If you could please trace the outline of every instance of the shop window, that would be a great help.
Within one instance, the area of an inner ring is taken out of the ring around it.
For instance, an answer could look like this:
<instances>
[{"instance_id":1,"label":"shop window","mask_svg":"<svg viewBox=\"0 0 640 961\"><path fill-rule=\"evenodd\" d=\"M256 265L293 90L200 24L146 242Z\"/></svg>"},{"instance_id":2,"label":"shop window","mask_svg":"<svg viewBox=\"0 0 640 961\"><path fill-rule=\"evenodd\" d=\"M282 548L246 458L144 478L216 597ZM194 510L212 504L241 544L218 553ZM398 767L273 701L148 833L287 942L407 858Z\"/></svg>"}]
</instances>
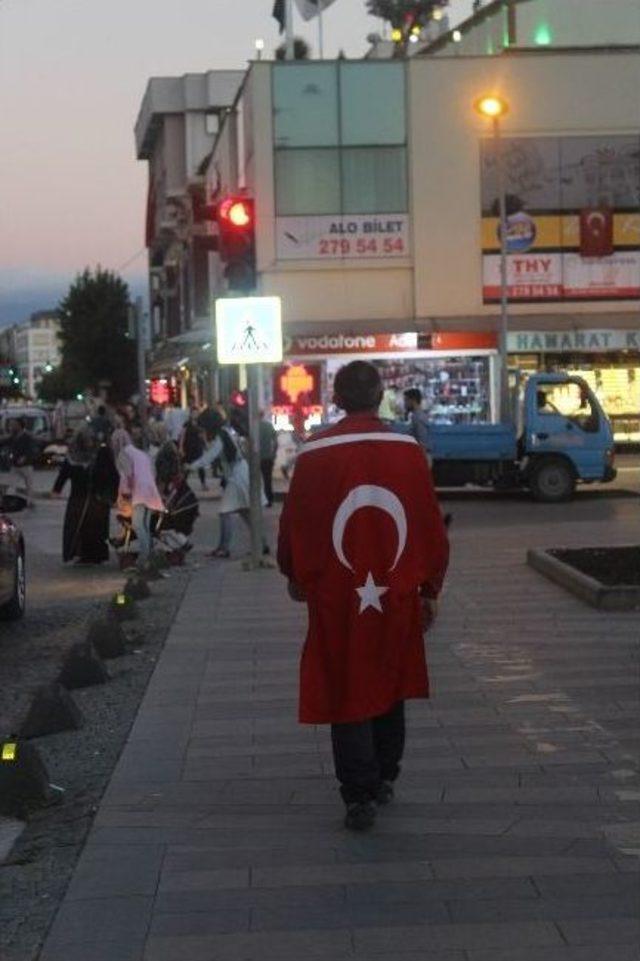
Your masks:
<instances>
[{"instance_id":1,"label":"shop window","mask_svg":"<svg viewBox=\"0 0 640 961\"><path fill-rule=\"evenodd\" d=\"M334 214L340 210L341 200L339 158L338 150L305 149L307 150L280 150L275 154L276 205L277 214L281 216Z\"/></svg>"},{"instance_id":2,"label":"shop window","mask_svg":"<svg viewBox=\"0 0 640 961\"><path fill-rule=\"evenodd\" d=\"M405 68L403 63L364 63L340 63L340 138L343 146L358 145L399 145L406 143L405 116Z\"/></svg>"},{"instance_id":3,"label":"shop window","mask_svg":"<svg viewBox=\"0 0 640 961\"><path fill-rule=\"evenodd\" d=\"M274 65L273 72L274 135L276 147L337 146L339 138L338 109L338 77L335 63L298 65L290 64Z\"/></svg>"},{"instance_id":4,"label":"shop window","mask_svg":"<svg viewBox=\"0 0 640 961\"><path fill-rule=\"evenodd\" d=\"M346 149L342 151L342 212L347 213L367 213L404 212L407 208L407 192L406 151L404 147Z\"/></svg>"}]
</instances>

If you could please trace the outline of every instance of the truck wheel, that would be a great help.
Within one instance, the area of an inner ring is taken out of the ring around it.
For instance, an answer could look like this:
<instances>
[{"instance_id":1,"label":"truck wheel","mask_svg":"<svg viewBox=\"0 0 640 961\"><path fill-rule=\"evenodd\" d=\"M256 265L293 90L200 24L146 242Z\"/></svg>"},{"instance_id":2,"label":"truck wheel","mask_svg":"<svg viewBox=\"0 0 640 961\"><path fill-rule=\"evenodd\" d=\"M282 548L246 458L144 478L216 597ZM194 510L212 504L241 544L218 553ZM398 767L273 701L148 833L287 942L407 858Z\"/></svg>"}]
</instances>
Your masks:
<instances>
[{"instance_id":1,"label":"truck wheel","mask_svg":"<svg viewBox=\"0 0 640 961\"><path fill-rule=\"evenodd\" d=\"M547 503L555 503L569 500L574 494L576 483L575 474L567 462L559 458L549 458L538 462L534 467L530 478L529 485L532 496L537 501Z\"/></svg>"}]
</instances>

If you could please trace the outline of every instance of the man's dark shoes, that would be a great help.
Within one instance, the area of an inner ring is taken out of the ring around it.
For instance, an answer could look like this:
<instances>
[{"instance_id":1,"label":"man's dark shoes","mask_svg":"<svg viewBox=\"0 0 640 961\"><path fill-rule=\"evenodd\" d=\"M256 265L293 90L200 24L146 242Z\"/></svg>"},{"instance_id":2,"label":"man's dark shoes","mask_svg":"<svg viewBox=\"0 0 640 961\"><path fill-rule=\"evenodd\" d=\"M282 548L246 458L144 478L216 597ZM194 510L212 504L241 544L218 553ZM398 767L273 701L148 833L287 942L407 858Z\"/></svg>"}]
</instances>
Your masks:
<instances>
[{"instance_id":1,"label":"man's dark shoes","mask_svg":"<svg viewBox=\"0 0 640 961\"><path fill-rule=\"evenodd\" d=\"M369 829L374 825L376 817L376 807L372 801L359 801L348 804L345 820L345 826L349 829L355 831L365 831Z\"/></svg>"},{"instance_id":2,"label":"man's dark shoes","mask_svg":"<svg viewBox=\"0 0 640 961\"><path fill-rule=\"evenodd\" d=\"M387 805L394 799L394 789L392 784L387 781L381 781L375 795L375 802L379 805Z\"/></svg>"}]
</instances>

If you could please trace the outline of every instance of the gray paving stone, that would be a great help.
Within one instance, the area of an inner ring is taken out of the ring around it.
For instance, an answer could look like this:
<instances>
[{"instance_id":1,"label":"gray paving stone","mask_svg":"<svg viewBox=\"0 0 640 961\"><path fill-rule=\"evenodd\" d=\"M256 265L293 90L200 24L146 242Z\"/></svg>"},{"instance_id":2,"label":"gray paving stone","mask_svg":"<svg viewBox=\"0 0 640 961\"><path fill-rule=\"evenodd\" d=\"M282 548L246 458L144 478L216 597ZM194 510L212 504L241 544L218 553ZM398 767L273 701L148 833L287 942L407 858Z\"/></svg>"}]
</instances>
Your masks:
<instances>
[{"instance_id":1,"label":"gray paving stone","mask_svg":"<svg viewBox=\"0 0 640 961\"><path fill-rule=\"evenodd\" d=\"M616 867L612 859L602 857L580 858L567 856L545 857L499 857L486 856L474 858L458 857L445 858L432 858L429 863L436 878L480 878L520 877L535 876L539 874L548 875L571 875L575 873L585 878L591 875L615 875Z\"/></svg>"},{"instance_id":2,"label":"gray paving stone","mask_svg":"<svg viewBox=\"0 0 640 961\"><path fill-rule=\"evenodd\" d=\"M607 944L606 949L601 945L561 945L542 948L514 946L506 950L471 950L466 953L467 961L610 961L640 961L640 948L632 944Z\"/></svg>"},{"instance_id":3,"label":"gray paving stone","mask_svg":"<svg viewBox=\"0 0 640 961\"><path fill-rule=\"evenodd\" d=\"M130 896L123 897L63 902L55 919L47 940L47 946L59 948L63 945L83 943L87 945L100 944L111 941L118 942L139 942L145 938L151 916L152 897Z\"/></svg>"},{"instance_id":4,"label":"gray paving stone","mask_svg":"<svg viewBox=\"0 0 640 961\"><path fill-rule=\"evenodd\" d=\"M150 938L187 938L213 934L232 933L249 930L250 909L242 908L219 910L211 910L189 913L154 913L151 922L149 933Z\"/></svg>"},{"instance_id":5,"label":"gray paving stone","mask_svg":"<svg viewBox=\"0 0 640 961\"><path fill-rule=\"evenodd\" d=\"M637 946L640 942L640 921L636 918L598 918L589 920L558 919L558 925L564 938L570 943L591 945L596 944L605 946L619 944L631 944Z\"/></svg>"},{"instance_id":6,"label":"gray paving stone","mask_svg":"<svg viewBox=\"0 0 640 961\"><path fill-rule=\"evenodd\" d=\"M156 890L165 848L161 845L139 846L134 848L124 849L115 857L112 848L97 848L93 846L86 847L76 867L66 895L66 901L122 897L132 895L154 895Z\"/></svg>"},{"instance_id":7,"label":"gray paving stone","mask_svg":"<svg viewBox=\"0 0 640 961\"><path fill-rule=\"evenodd\" d=\"M248 888L250 879L249 866L237 868L220 868L208 870L192 870L180 871L164 870L161 875L158 890L159 895L171 895L184 892L203 891L214 892L220 889Z\"/></svg>"},{"instance_id":8,"label":"gray paving stone","mask_svg":"<svg viewBox=\"0 0 640 961\"><path fill-rule=\"evenodd\" d=\"M557 920L561 919L627 918L636 914L638 909L638 892L628 893L624 895L576 898L572 900L556 898L531 900L519 899L448 901L453 923L469 923L490 921Z\"/></svg>"},{"instance_id":9,"label":"gray paving stone","mask_svg":"<svg viewBox=\"0 0 640 961\"><path fill-rule=\"evenodd\" d=\"M302 932L253 932L246 934L174 937L152 937L148 940L144 955L144 961L302 961L353 961L353 952L350 933L346 931L309 931Z\"/></svg>"},{"instance_id":10,"label":"gray paving stone","mask_svg":"<svg viewBox=\"0 0 640 961\"><path fill-rule=\"evenodd\" d=\"M434 875L428 862L415 862L339 863L333 861L327 864L310 863L308 858L306 863L296 866L278 864L272 867L253 867L252 872L252 885L257 888L273 888L296 885L303 886L319 884L342 884L366 886L380 882L420 882L430 880Z\"/></svg>"},{"instance_id":11,"label":"gray paving stone","mask_svg":"<svg viewBox=\"0 0 640 961\"><path fill-rule=\"evenodd\" d=\"M154 904L154 914L188 914L215 911L251 909L258 909L289 912L298 915L308 909L328 912L346 905L346 892L344 886L334 885L317 885L315 886L291 886L284 888L258 888L246 886L232 890L215 889L207 890L176 891L169 893L159 893ZM322 927L313 923L310 927Z\"/></svg>"},{"instance_id":12,"label":"gray paving stone","mask_svg":"<svg viewBox=\"0 0 640 961\"><path fill-rule=\"evenodd\" d=\"M59 945L47 944L39 957L39 961L90 961L132 961L143 961L145 942L140 940L136 942L124 941L93 942L89 945L85 942L78 944L69 944Z\"/></svg>"},{"instance_id":13,"label":"gray paving stone","mask_svg":"<svg viewBox=\"0 0 640 961\"><path fill-rule=\"evenodd\" d=\"M394 949L398 951L420 950L426 944L432 951L437 949L506 948L521 944L544 946L561 944L562 940L556 925L545 921L503 923L431 925L390 928L380 927L353 930L355 953L364 958L374 958L380 953Z\"/></svg>"},{"instance_id":14,"label":"gray paving stone","mask_svg":"<svg viewBox=\"0 0 640 961\"><path fill-rule=\"evenodd\" d=\"M636 898L640 908L640 890L637 877L631 875L618 873L606 874L571 874L565 871L561 876L544 876L532 875L532 880L541 897L551 899L557 898L561 899L582 897L589 898L615 896Z\"/></svg>"},{"instance_id":15,"label":"gray paving stone","mask_svg":"<svg viewBox=\"0 0 640 961\"><path fill-rule=\"evenodd\" d=\"M458 878L450 881L436 880L424 880L419 883L406 879L402 882L392 881L351 884L347 886L346 893L347 901L354 904L423 904L431 900L446 901L453 899L468 899L472 901L483 901L483 899L520 899L539 900L539 893L529 879L504 879L462 880Z\"/></svg>"}]
</instances>

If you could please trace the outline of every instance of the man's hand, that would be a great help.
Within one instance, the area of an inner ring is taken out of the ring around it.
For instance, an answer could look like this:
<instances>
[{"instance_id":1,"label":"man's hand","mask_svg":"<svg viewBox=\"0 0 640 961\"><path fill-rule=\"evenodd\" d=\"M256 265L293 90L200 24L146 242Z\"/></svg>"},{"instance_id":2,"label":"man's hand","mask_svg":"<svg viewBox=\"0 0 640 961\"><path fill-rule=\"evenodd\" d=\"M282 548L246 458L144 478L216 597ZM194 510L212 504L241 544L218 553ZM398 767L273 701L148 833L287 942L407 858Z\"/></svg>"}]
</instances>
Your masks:
<instances>
[{"instance_id":1,"label":"man's hand","mask_svg":"<svg viewBox=\"0 0 640 961\"><path fill-rule=\"evenodd\" d=\"M307 600L306 594L302 588L293 581L288 581L288 592L291 599L297 602L303 602Z\"/></svg>"},{"instance_id":2,"label":"man's hand","mask_svg":"<svg viewBox=\"0 0 640 961\"><path fill-rule=\"evenodd\" d=\"M432 598L421 596L423 628L425 632L434 622L437 616L439 607L437 598Z\"/></svg>"}]
</instances>

